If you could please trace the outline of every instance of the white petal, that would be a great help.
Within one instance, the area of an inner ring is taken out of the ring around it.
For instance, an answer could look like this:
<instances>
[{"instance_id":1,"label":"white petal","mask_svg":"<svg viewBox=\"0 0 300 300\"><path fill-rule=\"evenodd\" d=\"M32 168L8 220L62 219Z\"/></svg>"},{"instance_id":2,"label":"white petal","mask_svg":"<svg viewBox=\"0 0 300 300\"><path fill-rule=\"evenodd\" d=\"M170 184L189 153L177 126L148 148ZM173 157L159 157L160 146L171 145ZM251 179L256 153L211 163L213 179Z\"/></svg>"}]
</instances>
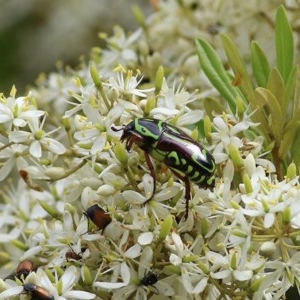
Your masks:
<instances>
[{"instance_id":1,"label":"white petal","mask_svg":"<svg viewBox=\"0 0 300 300\"><path fill-rule=\"evenodd\" d=\"M128 249L124 254L124 256L128 257L129 258L135 258L139 256L141 252L141 246L139 244L135 244L135 245Z\"/></svg>"},{"instance_id":2,"label":"white petal","mask_svg":"<svg viewBox=\"0 0 300 300\"><path fill-rule=\"evenodd\" d=\"M8 299L12 297L22 293L23 289L23 286L16 286L11 288L10 288L6 290L1 293L0 294L0 299Z\"/></svg>"},{"instance_id":3,"label":"white petal","mask_svg":"<svg viewBox=\"0 0 300 300\"><path fill-rule=\"evenodd\" d=\"M130 281L130 272L129 268L125 262L124 261L121 265L121 271L120 269L121 276L123 280L124 284L128 285Z\"/></svg>"},{"instance_id":4,"label":"white petal","mask_svg":"<svg viewBox=\"0 0 300 300\"><path fill-rule=\"evenodd\" d=\"M29 132L23 131L13 131L9 133L9 139L11 142L20 143L25 142L29 142L31 134Z\"/></svg>"},{"instance_id":5,"label":"white petal","mask_svg":"<svg viewBox=\"0 0 300 300\"><path fill-rule=\"evenodd\" d=\"M131 190L126 190L128 191L124 191L122 194L125 200L131 203L134 203L143 204L145 201L146 200L144 196L137 192Z\"/></svg>"},{"instance_id":6,"label":"white petal","mask_svg":"<svg viewBox=\"0 0 300 300\"><path fill-rule=\"evenodd\" d=\"M19 114L19 118L25 118L23 119L34 118L38 118L44 115L45 113L45 111L39 110L29 110L22 112Z\"/></svg>"},{"instance_id":7,"label":"white petal","mask_svg":"<svg viewBox=\"0 0 300 300\"><path fill-rule=\"evenodd\" d=\"M245 281L250 280L253 276L253 272L249 270L240 271L238 270L234 270L233 272L234 278L240 281Z\"/></svg>"},{"instance_id":8,"label":"white petal","mask_svg":"<svg viewBox=\"0 0 300 300\"><path fill-rule=\"evenodd\" d=\"M99 130L97 128L93 127L88 129L83 129L79 131L75 132L74 137L76 140L81 141L88 141L88 142L93 138L99 134Z\"/></svg>"},{"instance_id":9,"label":"white petal","mask_svg":"<svg viewBox=\"0 0 300 300\"><path fill-rule=\"evenodd\" d=\"M19 118L15 118L13 121L13 124L17 127L25 127L27 123L25 120Z\"/></svg>"},{"instance_id":10,"label":"white petal","mask_svg":"<svg viewBox=\"0 0 300 300\"><path fill-rule=\"evenodd\" d=\"M185 272L184 273L183 271L181 276L183 285L187 292L191 294L193 289L193 286L192 285L190 276Z\"/></svg>"},{"instance_id":11,"label":"white petal","mask_svg":"<svg viewBox=\"0 0 300 300\"><path fill-rule=\"evenodd\" d=\"M217 279L224 279L230 276L231 272L230 270L224 270L219 272L213 273L211 273L211 277Z\"/></svg>"},{"instance_id":12,"label":"white petal","mask_svg":"<svg viewBox=\"0 0 300 300\"><path fill-rule=\"evenodd\" d=\"M82 106L82 109L84 113L93 124L99 124L103 126L104 124L102 122L102 118L98 110L94 108L88 103L84 103Z\"/></svg>"},{"instance_id":13,"label":"white petal","mask_svg":"<svg viewBox=\"0 0 300 300\"><path fill-rule=\"evenodd\" d=\"M42 155L42 149L40 143L37 141L33 141L30 146L29 151L31 155L37 158L40 158Z\"/></svg>"},{"instance_id":14,"label":"white petal","mask_svg":"<svg viewBox=\"0 0 300 300\"><path fill-rule=\"evenodd\" d=\"M63 291L66 291L75 283L76 279L77 275L78 277L78 272L76 267L74 266L70 266L63 274L61 278L62 283L63 287L62 286Z\"/></svg>"},{"instance_id":15,"label":"white petal","mask_svg":"<svg viewBox=\"0 0 300 300\"><path fill-rule=\"evenodd\" d=\"M106 137L103 133L102 135L98 136L95 141L91 149L91 154L96 154L102 151L106 143Z\"/></svg>"},{"instance_id":16,"label":"white petal","mask_svg":"<svg viewBox=\"0 0 300 300\"><path fill-rule=\"evenodd\" d=\"M182 263L182 259L178 256L172 253L170 256L169 260L171 264L175 265L176 266L180 265Z\"/></svg>"},{"instance_id":17,"label":"white petal","mask_svg":"<svg viewBox=\"0 0 300 300\"><path fill-rule=\"evenodd\" d=\"M66 150L65 146L61 143L57 141L54 139L47 138L43 138L43 144L45 144L51 152L53 152L57 154L63 154Z\"/></svg>"},{"instance_id":18,"label":"white petal","mask_svg":"<svg viewBox=\"0 0 300 300\"><path fill-rule=\"evenodd\" d=\"M272 213L268 213L265 215L264 222L264 226L265 228L269 228L274 224L275 218L274 214Z\"/></svg>"},{"instance_id":19,"label":"white petal","mask_svg":"<svg viewBox=\"0 0 300 300\"><path fill-rule=\"evenodd\" d=\"M143 278L146 272L147 271L148 271L152 263L153 257L153 251L151 247L150 246L146 246L148 247L145 247L142 253L140 258L140 262L138 272L138 276L139 278Z\"/></svg>"},{"instance_id":20,"label":"white petal","mask_svg":"<svg viewBox=\"0 0 300 300\"><path fill-rule=\"evenodd\" d=\"M4 123L12 120L13 119L13 115L10 109L9 108L2 104L0 104L0 117L1 123Z\"/></svg>"},{"instance_id":21,"label":"white petal","mask_svg":"<svg viewBox=\"0 0 300 300\"><path fill-rule=\"evenodd\" d=\"M215 125L219 130L227 132L228 130L228 128L226 124L223 119L219 116L218 116L216 117L215 117L213 121Z\"/></svg>"},{"instance_id":22,"label":"white petal","mask_svg":"<svg viewBox=\"0 0 300 300\"><path fill-rule=\"evenodd\" d=\"M178 186L171 186L173 187L169 187L165 188L158 193L152 198L156 200L155 201L161 202L172 198L178 194L180 190L180 187Z\"/></svg>"},{"instance_id":23,"label":"white petal","mask_svg":"<svg viewBox=\"0 0 300 300\"><path fill-rule=\"evenodd\" d=\"M178 121L177 121L176 125L180 126L184 126L197 123L199 120L203 119L204 114L202 110L193 110L179 117Z\"/></svg>"},{"instance_id":24,"label":"white petal","mask_svg":"<svg viewBox=\"0 0 300 300\"><path fill-rule=\"evenodd\" d=\"M200 294L205 289L207 285L208 279L209 278L205 277L201 279L193 290L192 293L196 294Z\"/></svg>"},{"instance_id":25,"label":"white petal","mask_svg":"<svg viewBox=\"0 0 300 300\"><path fill-rule=\"evenodd\" d=\"M4 180L8 175L11 171L14 166L15 160L14 158L10 158L1 166L0 171L0 182Z\"/></svg>"},{"instance_id":26,"label":"white petal","mask_svg":"<svg viewBox=\"0 0 300 300\"><path fill-rule=\"evenodd\" d=\"M111 126L122 114L124 110L124 106L122 105L115 105L109 112L105 120L105 125L107 129L108 130Z\"/></svg>"},{"instance_id":27,"label":"white petal","mask_svg":"<svg viewBox=\"0 0 300 300\"><path fill-rule=\"evenodd\" d=\"M94 287L108 289L118 289L127 285L126 283L116 282L117 283L107 282L95 282L93 285Z\"/></svg>"},{"instance_id":28,"label":"white petal","mask_svg":"<svg viewBox=\"0 0 300 300\"><path fill-rule=\"evenodd\" d=\"M1 234L0 232L0 239L2 243L7 243L13 240L19 239L18 238L21 232L20 233L20 229L16 228L15 227L12 231L7 234Z\"/></svg>"},{"instance_id":29,"label":"white petal","mask_svg":"<svg viewBox=\"0 0 300 300\"><path fill-rule=\"evenodd\" d=\"M64 294L65 297L73 299L93 299L97 296L95 294L83 291L77 290L79 291L73 290L65 293Z\"/></svg>"},{"instance_id":30,"label":"white petal","mask_svg":"<svg viewBox=\"0 0 300 300\"><path fill-rule=\"evenodd\" d=\"M152 243L154 236L152 232L144 232L146 233L142 233L138 238L138 243L141 245L148 245Z\"/></svg>"},{"instance_id":31,"label":"white petal","mask_svg":"<svg viewBox=\"0 0 300 300\"><path fill-rule=\"evenodd\" d=\"M65 209L63 218L64 224L65 227L70 229L73 228L73 220L70 212L66 210Z\"/></svg>"},{"instance_id":32,"label":"white petal","mask_svg":"<svg viewBox=\"0 0 300 300\"><path fill-rule=\"evenodd\" d=\"M220 254L212 251L208 251L206 255L206 257L207 257L209 261L215 265L227 265L228 263L227 259Z\"/></svg>"},{"instance_id":33,"label":"white petal","mask_svg":"<svg viewBox=\"0 0 300 300\"><path fill-rule=\"evenodd\" d=\"M177 251L179 254L183 252L184 248L182 241L180 237L177 233L173 232L172 233L172 238Z\"/></svg>"}]
</instances>

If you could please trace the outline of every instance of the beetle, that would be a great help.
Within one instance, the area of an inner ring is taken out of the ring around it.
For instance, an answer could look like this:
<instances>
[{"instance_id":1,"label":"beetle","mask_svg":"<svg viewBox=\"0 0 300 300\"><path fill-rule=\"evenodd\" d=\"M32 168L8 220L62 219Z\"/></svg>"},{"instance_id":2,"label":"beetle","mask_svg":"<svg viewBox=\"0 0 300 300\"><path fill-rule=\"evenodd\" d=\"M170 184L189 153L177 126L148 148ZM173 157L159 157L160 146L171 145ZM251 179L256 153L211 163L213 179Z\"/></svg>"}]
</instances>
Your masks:
<instances>
[{"instance_id":1,"label":"beetle","mask_svg":"<svg viewBox=\"0 0 300 300\"><path fill-rule=\"evenodd\" d=\"M151 284L151 286L155 284L158 280L158 278L157 274L151 271L150 271L141 279L140 283L145 286L150 286Z\"/></svg>"},{"instance_id":2,"label":"beetle","mask_svg":"<svg viewBox=\"0 0 300 300\"><path fill-rule=\"evenodd\" d=\"M24 291L31 294L31 300L54 300L54 296L52 296L49 292L49 291L44 288L31 283L27 283L23 285Z\"/></svg>"},{"instance_id":3,"label":"beetle","mask_svg":"<svg viewBox=\"0 0 300 300\"><path fill-rule=\"evenodd\" d=\"M25 278L29 275L30 272L37 270L36 269L32 261L27 259L21 262L20 262L15 272L17 277L20 279L23 274L24 279Z\"/></svg>"},{"instance_id":4,"label":"beetle","mask_svg":"<svg viewBox=\"0 0 300 300\"><path fill-rule=\"evenodd\" d=\"M30 272L36 271L36 268L31 260L26 259L26 260L21 261L17 267L14 273L6 277L5 280L8 279L12 279L12 280L16 277L20 279L24 279L28 276Z\"/></svg>"},{"instance_id":5,"label":"beetle","mask_svg":"<svg viewBox=\"0 0 300 300\"><path fill-rule=\"evenodd\" d=\"M186 184L185 197L186 201L185 214L184 218L187 219L188 215L188 207L191 196L191 189L190 180L201 187L208 188L214 187L215 181L215 173L216 165L213 157L200 143L189 136L186 133L175 126L161 120L149 118L136 118L128 124L119 129L112 127L112 131L117 131L124 130L120 140L126 143L126 150L130 151L134 144L144 151L147 164L154 182L152 194L150 198L145 201L145 204L152 199L156 189L156 179L154 167L150 157L167 165L176 176Z\"/></svg>"},{"instance_id":6,"label":"beetle","mask_svg":"<svg viewBox=\"0 0 300 300\"><path fill-rule=\"evenodd\" d=\"M100 230L105 229L106 226L111 223L112 220L109 214L97 204L95 204L90 207L84 212L85 216L93 222L99 229Z\"/></svg>"},{"instance_id":7,"label":"beetle","mask_svg":"<svg viewBox=\"0 0 300 300\"><path fill-rule=\"evenodd\" d=\"M85 247L81 247L81 251L78 253L76 253L71 247L71 250L67 252L66 252L65 256L67 261L73 260L77 260L77 261L82 259L82 256L84 252L85 252L87 248Z\"/></svg>"}]
</instances>

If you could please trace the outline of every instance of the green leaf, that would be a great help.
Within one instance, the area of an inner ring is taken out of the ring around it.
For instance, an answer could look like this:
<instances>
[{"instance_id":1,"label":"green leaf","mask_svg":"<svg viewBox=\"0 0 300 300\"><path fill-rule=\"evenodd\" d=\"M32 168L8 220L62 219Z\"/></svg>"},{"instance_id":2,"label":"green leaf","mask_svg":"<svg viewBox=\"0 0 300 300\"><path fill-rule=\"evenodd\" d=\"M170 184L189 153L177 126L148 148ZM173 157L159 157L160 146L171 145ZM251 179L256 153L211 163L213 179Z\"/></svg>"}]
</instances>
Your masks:
<instances>
[{"instance_id":1,"label":"green leaf","mask_svg":"<svg viewBox=\"0 0 300 300\"><path fill-rule=\"evenodd\" d=\"M249 102L251 110L256 112L252 116L253 121L259 123L259 128L266 139L267 143L271 141L269 133L268 123L262 107L264 102L260 102L256 97L251 79L247 72L245 65L239 53L237 48L232 41L227 35L223 34L221 36L224 47L231 67L235 75L236 81L240 91L242 92L242 96Z\"/></svg>"},{"instance_id":2,"label":"green leaf","mask_svg":"<svg viewBox=\"0 0 300 300\"><path fill-rule=\"evenodd\" d=\"M299 142L295 137L296 134L299 129L300 107L297 112L293 115L293 117L284 128L284 132L282 140L280 147L280 155L282 159L286 159L285 158L293 144L297 144L298 146ZM298 147L298 152L300 152L299 149Z\"/></svg>"},{"instance_id":3,"label":"green leaf","mask_svg":"<svg viewBox=\"0 0 300 300\"><path fill-rule=\"evenodd\" d=\"M294 98L293 107L293 112L298 111L296 110L300 109L300 82L299 78L300 74L300 67L299 64L296 68L295 79Z\"/></svg>"},{"instance_id":4,"label":"green leaf","mask_svg":"<svg viewBox=\"0 0 300 300\"><path fill-rule=\"evenodd\" d=\"M289 76L291 72L293 67L294 51L294 43L292 31L283 5L282 5L277 9L275 28L275 37L276 49L277 65L280 72L285 82L287 82Z\"/></svg>"},{"instance_id":5,"label":"green leaf","mask_svg":"<svg viewBox=\"0 0 300 300\"><path fill-rule=\"evenodd\" d=\"M286 83L284 98L284 110L285 112L287 108L294 96L294 106L293 111L297 110L300 106L299 105L299 97L296 96L296 80L299 73L299 66L294 66Z\"/></svg>"},{"instance_id":6,"label":"green leaf","mask_svg":"<svg viewBox=\"0 0 300 300\"><path fill-rule=\"evenodd\" d=\"M284 106L284 101L285 87L282 76L281 75L277 68L273 68L270 73L268 80L267 88L275 97L278 101L281 107L283 117L285 115Z\"/></svg>"},{"instance_id":7,"label":"green leaf","mask_svg":"<svg viewBox=\"0 0 300 300\"><path fill-rule=\"evenodd\" d=\"M203 71L207 77L213 85L215 87L228 103L229 107L234 114L236 110L235 105L236 99L239 95L237 88L233 87L232 82L231 82L227 73L223 65L221 60L216 52L205 40L199 38L195 40L200 64Z\"/></svg>"},{"instance_id":8,"label":"green leaf","mask_svg":"<svg viewBox=\"0 0 300 300\"><path fill-rule=\"evenodd\" d=\"M265 105L266 107L265 109L267 116L268 114L269 131L271 134L275 139L278 145L280 145L282 137L282 134L284 126L284 119L282 116L282 110L278 100L271 92L271 91L265 88L258 87L255 91L255 95L257 100L260 105Z\"/></svg>"},{"instance_id":9,"label":"green leaf","mask_svg":"<svg viewBox=\"0 0 300 300\"><path fill-rule=\"evenodd\" d=\"M246 67L239 53L237 48L232 41L228 35L222 34L221 37L223 45L231 67L235 75L236 80L236 84L240 89L244 95L247 100L251 103L251 99L253 99L254 95L254 90L253 85L246 69Z\"/></svg>"},{"instance_id":10,"label":"green leaf","mask_svg":"<svg viewBox=\"0 0 300 300\"><path fill-rule=\"evenodd\" d=\"M300 130L298 126L295 134L293 138L294 142L293 140L292 151L291 149L293 160L298 167L300 164L300 150L299 152L300 146Z\"/></svg>"},{"instance_id":11,"label":"green leaf","mask_svg":"<svg viewBox=\"0 0 300 300\"><path fill-rule=\"evenodd\" d=\"M259 44L254 41L254 42L251 43L251 51L252 67L255 78L258 85L262 87L266 87L270 71L270 66L266 56Z\"/></svg>"}]
</instances>

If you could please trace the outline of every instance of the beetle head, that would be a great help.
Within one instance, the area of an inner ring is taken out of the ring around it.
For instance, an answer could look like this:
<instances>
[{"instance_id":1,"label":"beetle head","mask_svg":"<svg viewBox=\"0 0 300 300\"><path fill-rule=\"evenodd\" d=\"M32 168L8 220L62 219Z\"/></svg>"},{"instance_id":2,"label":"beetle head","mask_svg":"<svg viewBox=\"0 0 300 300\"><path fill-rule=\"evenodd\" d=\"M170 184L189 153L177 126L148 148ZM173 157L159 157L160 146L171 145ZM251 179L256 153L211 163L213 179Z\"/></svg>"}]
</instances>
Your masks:
<instances>
[{"instance_id":1,"label":"beetle head","mask_svg":"<svg viewBox=\"0 0 300 300\"><path fill-rule=\"evenodd\" d=\"M112 130L116 132L119 131L123 130L123 133L120 139L121 142L126 142L126 150L129 151L130 151L134 143L135 144L142 148L145 144L145 137L138 131L137 130L136 122L135 120L129 123L130 124L125 125L119 129L112 127Z\"/></svg>"}]
</instances>

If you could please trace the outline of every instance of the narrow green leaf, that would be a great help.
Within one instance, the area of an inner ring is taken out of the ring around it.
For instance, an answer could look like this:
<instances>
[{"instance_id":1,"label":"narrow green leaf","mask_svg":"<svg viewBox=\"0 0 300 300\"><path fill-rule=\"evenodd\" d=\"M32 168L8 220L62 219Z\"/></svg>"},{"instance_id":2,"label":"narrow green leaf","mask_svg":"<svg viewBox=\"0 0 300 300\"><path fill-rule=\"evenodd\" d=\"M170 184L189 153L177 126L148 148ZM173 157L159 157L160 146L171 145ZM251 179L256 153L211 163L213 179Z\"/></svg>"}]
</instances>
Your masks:
<instances>
[{"instance_id":1,"label":"narrow green leaf","mask_svg":"<svg viewBox=\"0 0 300 300\"><path fill-rule=\"evenodd\" d=\"M232 84L219 56L211 46L204 40L199 37L196 41L196 45L200 64L203 71L207 77L213 85L220 93L228 103L229 107L234 114L236 110L235 105L236 99L239 94L236 88Z\"/></svg>"},{"instance_id":2,"label":"narrow green leaf","mask_svg":"<svg viewBox=\"0 0 300 300\"><path fill-rule=\"evenodd\" d=\"M270 66L266 56L259 44L254 41L254 42L251 43L251 51L252 67L255 78L258 85L258 86L262 87L266 87L270 71Z\"/></svg>"},{"instance_id":3,"label":"narrow green leaf","mask_svg":"<svg viewBox=\"0 0 300 300\"><path fill-rule=\"evenodd\" d=\"M300 67L299 64L296 68L295 81L294 98L293 107L293 112L295 112L299 109L300 109L300 76Z\"/></svg>"},{"instance_id":4,"label":"narrow green leaf","mask_svg":"<svg viewBox=\"0 0 300 300\"><path fill-rule=\"evenodd\" d=\"M282 5L277 9L275 28L275 39L276 47L277 65L280 72L285 82L287 82L289 76L291 72L293 67L294 51L294 43L292 31L283 5Z\"/></svg>"},{"instance_id":5,"label":"narrow green leaf","mask_svg":"<svg viewBox=\"0 0 300 300\"><path fill-rule=\"evenodd\" d=\"M271 71L268 79L267 88L275 97L278 101L282 111L282 115L284 116L285 115L285 111L283 111L284 107L284 102L285 86L283 80L283 79L277 68L273 68Z\"/></svg>"},{"instance_id":6,"label":"narrow green leaf","mask_svg":"<svg viewBox=\"0 0 300 300\"><path fill-rule=\"evenodd\" d=\"M275 141L276 139L278 146L281 142L283 129L284 127L284 119L282 116L282 111L279 102L274 95L275 94L272 94L270 90L264 88L258 87L255 91L255 96L259 103L264 103L266 106L265 110L268 116L269 129L270 135L275 137Z\"/></svg>"},{"instance_id":7,"label":"narrow green leaf","mask_svg":"<svg viewBox=\"0 0 300 300\"><path fill-rule=\"evenodd\" d=\"M256 97L254 92L254 88L249 75L248 74L244 63L239 53L237 48L232 41L227 35L223 34L221 36L223 45L231 67L235 75L237 85L242 93L242 96L249 102L251 110L256 112L252 116L253 121L259 123L259 128L264 136L267 142L271 141L269 134L268 123L264 111L260 102Z\"/></svg>"},{"instance_id":8,"label":"narrow green leaf","mask_svg":"<svg viewBox=\"0 0 300 300\"><path fill-rule=\"evenodd\" d=\"M300 150L299 152L300 146L300 129L298 126L295 134L293 143L292 147L291 152L293 159L293 160L298 167L300 164Z\"/></svg>"},{"instance_id":9,"label":"narrow green leaf","mask_svg":"<svg viewBox=\"0 0 300 300\"><path fill-rule=\"evenodd\" d=\"M230 38L230 37L222 33L221 37L223 45L231 67L235 75L236 80L236 84L240 89L246 98L249 102L253 99L254 95L254 90L253 85L246 69L246 67L239 53L238 49Z\"/></svg>"},{"instance_id":10,"label":"narrow green leaf","mask_svg":"<svg viewBox=\"0 0 300 300\"><path fill-rule=\"evenodd\" d=\"M299 100L300 100L298 96L296 96L296 80L300 70L299 66L294 66L286 83L284 98L284 111L286 111L289 104L294 98L294 106L293 111L298 110L296 109L300 108L299 104Z\"/></svg>"},{"instance_id":11,"label":"narrow green leaf","mask_svg":"<svg viewBox=\"0 0 300 300\"><path fill-rule=\"evenodd\" d=\"M293 144L295 145L299 145L300 143L299 138L300 140L299 129L299 124L298 124L300 116L300 108L295 114L290 122L285 126L283 136L280 147L280 153L281 159L285 159L287 154L288 154ZM300 154L299 148L295 148L298 150L294 153L296 153L298 157ZM297 137L295 139L295 137L297 133ZM294 156L293 154L293 159L295 159Z\"/></svg>"}]
</instances>

